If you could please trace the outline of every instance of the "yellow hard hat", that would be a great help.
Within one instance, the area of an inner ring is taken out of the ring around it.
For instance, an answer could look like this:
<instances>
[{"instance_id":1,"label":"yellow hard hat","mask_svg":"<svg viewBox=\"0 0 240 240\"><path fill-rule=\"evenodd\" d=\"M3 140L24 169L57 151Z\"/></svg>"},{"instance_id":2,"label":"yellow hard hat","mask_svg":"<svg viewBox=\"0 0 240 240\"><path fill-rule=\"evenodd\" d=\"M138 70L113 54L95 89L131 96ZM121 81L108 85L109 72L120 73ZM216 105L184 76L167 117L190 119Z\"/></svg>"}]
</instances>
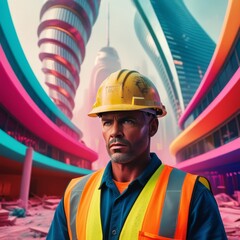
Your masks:
<instances>
[{"instance_id":1,"label":"yellow hard hat","mask_svg":"<svg viewBox=\"0 0 240 240\"><path fill-rule=\"evenodd\" d=\"M96 101L93 106L91 111L89 112L88 116L95 117L102 113L106 112L119 111L126 111L145 110L152 109L156 114L156 116L161 117L165 116L167 112L164 106L161 102L160 97L156 88L152 82L147 78L136 71L133 71L124 69L113 73L103 81L98 90L96 98Z\"/></svg>"}]
</instances>

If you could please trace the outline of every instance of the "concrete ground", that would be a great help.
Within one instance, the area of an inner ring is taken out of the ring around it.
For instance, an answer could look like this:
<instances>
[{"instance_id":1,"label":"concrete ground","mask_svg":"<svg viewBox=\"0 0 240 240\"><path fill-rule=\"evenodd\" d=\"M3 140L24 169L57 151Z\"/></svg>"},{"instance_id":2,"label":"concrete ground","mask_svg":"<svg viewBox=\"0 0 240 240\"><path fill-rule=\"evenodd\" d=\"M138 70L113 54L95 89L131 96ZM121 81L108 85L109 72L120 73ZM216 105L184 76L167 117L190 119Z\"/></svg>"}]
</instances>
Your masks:
<instances>
[{"instance_id":1,"label":"concrete ground","mask_svg":"<svg viewBox=\"0 0 240 240\"><path fill-rule=\"evenodd\" d=\"M44 207L40 205L40 206L30 208L28 213L26 217L20 218L16 218L16 219L13 225L5 226L1 226L0 229L0 239L3 240L18 240L25 239L23 240L38 239L45 239L46 235L40 232L40 231L47 232L51 223L54 213L55 210L48 209L42 208ZM32 230L32 229L36 229L37 230Z\"/></svg>"},{"instance_id":2,"label":"concrete ground","mask_svg":"<svg viewBox=\"0 0 240 240\"><path fill-rule=\"evenodd\" d=\"M42 206L44 205L39 205L35 207L30 207L27 216L22 218L16 218L13 224L8 226L0 226L0 240L27 240L42 239L46 239L46 234L43 234L44 232L47 233L51 223L55 210L56 209L47 209ZM236 240L240 239L240 207L228 206L221 206L220 211L228 237L228 240Z\"/></svg>"}]
</instances>

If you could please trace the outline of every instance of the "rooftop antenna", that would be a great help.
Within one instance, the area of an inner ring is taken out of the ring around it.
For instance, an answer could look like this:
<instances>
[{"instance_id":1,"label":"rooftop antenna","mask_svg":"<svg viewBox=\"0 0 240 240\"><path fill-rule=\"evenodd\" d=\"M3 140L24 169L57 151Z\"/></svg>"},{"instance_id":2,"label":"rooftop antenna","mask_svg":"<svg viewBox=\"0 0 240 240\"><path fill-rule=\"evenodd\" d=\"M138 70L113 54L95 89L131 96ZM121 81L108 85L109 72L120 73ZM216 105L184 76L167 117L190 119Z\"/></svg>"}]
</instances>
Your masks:
<instances>
[{"instance_id":1,"label":"rooftop antenna","mask_svg":"<svg viewBox=\"0 0 240 240\"><path fill-rule=\"evenodd\" d=\"M107 46L108 48L110 44L109 35L109 24L110 20L109 5L109 1L107 4Z\"/></svg>"}]
</instances>

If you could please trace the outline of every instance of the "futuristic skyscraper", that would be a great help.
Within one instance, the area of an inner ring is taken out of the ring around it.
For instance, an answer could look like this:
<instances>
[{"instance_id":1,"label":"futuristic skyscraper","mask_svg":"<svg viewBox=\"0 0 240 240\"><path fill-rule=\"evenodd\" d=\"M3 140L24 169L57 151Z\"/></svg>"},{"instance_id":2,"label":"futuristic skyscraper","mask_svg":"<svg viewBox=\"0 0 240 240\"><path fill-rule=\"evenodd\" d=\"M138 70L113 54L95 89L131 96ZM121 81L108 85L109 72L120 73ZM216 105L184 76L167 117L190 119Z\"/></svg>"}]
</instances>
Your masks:
<instances>
[{"instance_id":1,"label":"futuristic skyscraper","mask_svg":"<svg viewBox=\"0 0 240 240\"><path fill-rule=\"evenodd\" d=\"M170 148L171 153L176 157L177 167L183 170L207 176L211 182L214 193L226 193L233 197L240 189L240 122L240 103L239 99L240 85L240 36L239 32L240 20L240 0L232 0L228 2L224 21L218 43L208 68L199 87L178 122L179 125L183 130L179 136L171 143Z\"/></svg>"},{"instance_id":2,"label":"futuristic skyscraper","mask_svg":"<svg viewBox=\"0 0 240 240\"><path fill-rule=\"evenodd\" d=\"M209 63L215 48L215 44L190 13L182 0L175 0L171 1L165 0L159 1L151 0L152 1L132 0L138 11L135 18L135 29L138 37L142 45L149 55L155 66L165 87L167 93L172 107L175 113L176 119L178 119L185 108L188 104L200 83Z\"/></svg>"},{"instance_id":3,"label":"futuristic skyscraper","mask_svg":"<svg viewBox=\"0 0 240 240\"><path fill-rule=\"evenodd\" d=\"M75 94L80 82L79 76L81 65L85 56L85 48L90 36L92 27L95 22L98 15L100 0L81 0L72 1L62 0L48 0L42 7L40 15L41 22L38 29L39 42L40 52L39 56L42 62L42 69L45 74L45 82L49 88L49 95L60 109L71 119L72 117L72 111L75 105L74 100Z\"/></svg>"}]
</instances>

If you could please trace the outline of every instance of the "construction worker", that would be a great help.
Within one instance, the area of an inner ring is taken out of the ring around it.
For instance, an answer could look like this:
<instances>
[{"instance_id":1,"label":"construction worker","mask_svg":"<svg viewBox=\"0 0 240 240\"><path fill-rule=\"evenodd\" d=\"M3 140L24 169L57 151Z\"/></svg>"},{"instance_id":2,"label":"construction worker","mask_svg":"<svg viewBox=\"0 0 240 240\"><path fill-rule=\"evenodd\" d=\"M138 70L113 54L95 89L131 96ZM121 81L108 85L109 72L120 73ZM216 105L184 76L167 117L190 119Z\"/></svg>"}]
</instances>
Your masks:
<instances>
[{"instance_id":1,"label":"construction worker","mask_svg":"<svg viewBox=\"0 0 240 240\"><path fill-rule=\"evenodd\" d=\"M135 71L121 70L110 75L100 86L97 93L96 101L89 115L91 117L100 117L102 125L102 131L108 153L111 159L105 168L83 177L77 178L72 180L66 190L63 199L57 208L48 234L47 239L74 239L82 240L115 239L132 240L139 239L143 240L152 239L227 239L217 205L208 182L205 178L190 174L169 166L162 164L160 160L155 153L150 153L150 138L155 135L158 129L158 118L166 115L166 110L153 83L144 76Z\"/></svg>"}]
</instances>

